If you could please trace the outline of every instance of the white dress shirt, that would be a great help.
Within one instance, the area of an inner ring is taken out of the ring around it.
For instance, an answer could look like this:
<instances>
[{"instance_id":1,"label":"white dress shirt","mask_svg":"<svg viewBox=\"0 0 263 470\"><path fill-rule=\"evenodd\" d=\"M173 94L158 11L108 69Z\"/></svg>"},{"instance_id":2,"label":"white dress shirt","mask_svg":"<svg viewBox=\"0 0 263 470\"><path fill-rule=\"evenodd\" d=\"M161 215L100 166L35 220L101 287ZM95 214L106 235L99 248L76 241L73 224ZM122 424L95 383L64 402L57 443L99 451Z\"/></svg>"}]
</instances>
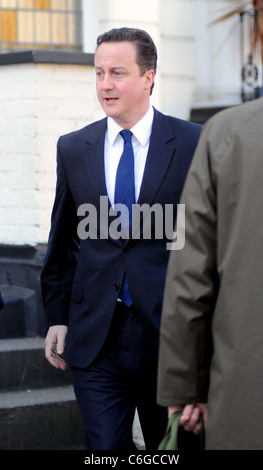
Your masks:
<instances>
[{"instance_id":1,"label":"white dress shirt","mask_svg":"<svg viewBox=\"0 0 263 470\"><path fill-rule=\"evenodd\" d=\"M152 106L150 108L140 121L139 121L130 129L132 133L132 142L134 154L135 200L138 201L142 181L148 152L154 114ZM114 199L116 175L118 164L123 151L123 138L119 134L122 129L112 118L108 117L107 120L107 128L105 138L104 154L105 176L107 192L111 205L114 206Z\"/></svg>"}]
</instances>

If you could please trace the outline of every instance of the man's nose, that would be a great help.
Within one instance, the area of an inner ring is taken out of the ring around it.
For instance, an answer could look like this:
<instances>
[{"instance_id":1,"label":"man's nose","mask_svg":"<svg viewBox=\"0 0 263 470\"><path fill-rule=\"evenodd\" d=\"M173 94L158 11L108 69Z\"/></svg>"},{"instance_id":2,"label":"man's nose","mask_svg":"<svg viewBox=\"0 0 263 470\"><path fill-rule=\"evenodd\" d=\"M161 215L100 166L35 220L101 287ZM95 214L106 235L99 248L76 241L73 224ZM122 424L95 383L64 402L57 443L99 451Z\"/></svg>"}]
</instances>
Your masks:
<instances>
[{"instance_id":1,"label":"man's nose","mask_svg":"<svg viewBox=\"0 0 263 470\"><path fill-rule=\"evenodd\" d=\"M110 75L111 74L104 74L103 80L102 83L102 88L105 90L112 89L113 87L113 81Z\"/></svg>"}]
</instances>

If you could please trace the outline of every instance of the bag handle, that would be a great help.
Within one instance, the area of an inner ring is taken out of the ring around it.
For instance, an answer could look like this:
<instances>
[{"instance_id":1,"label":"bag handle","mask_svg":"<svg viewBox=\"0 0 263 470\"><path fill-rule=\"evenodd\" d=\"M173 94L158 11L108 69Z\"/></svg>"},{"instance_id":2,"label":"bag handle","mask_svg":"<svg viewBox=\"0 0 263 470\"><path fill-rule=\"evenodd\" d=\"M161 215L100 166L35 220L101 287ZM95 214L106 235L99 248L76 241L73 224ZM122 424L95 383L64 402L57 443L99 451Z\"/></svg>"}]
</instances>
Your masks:
<instances>
[{"instance_id":1,"label":"bag handle","mask_svg":"<svg viewBox=\"0 0 263 470\"><path fill-rule=\"evenodd\" d=\"M169 418L165 435L158 447L158 450L178 450L178 432L180 424L179 424L182 413L182 411L179 411L172 414ZM203 421L200 416L199 421L200 426L201 424L200 445L199 444L200 450L204 450L205 446L205 433Z\"/></svg>"}]
</instances>

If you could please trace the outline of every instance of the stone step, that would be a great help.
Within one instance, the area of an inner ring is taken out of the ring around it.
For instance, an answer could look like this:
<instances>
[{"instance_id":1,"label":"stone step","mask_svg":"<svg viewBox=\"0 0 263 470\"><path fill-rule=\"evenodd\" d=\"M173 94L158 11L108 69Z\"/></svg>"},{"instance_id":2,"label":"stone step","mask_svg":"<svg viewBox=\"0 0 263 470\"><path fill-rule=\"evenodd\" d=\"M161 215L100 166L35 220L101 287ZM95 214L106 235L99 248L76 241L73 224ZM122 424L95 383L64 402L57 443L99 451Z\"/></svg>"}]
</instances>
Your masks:
<instances>
[{"instance_id":1,"label":"stone step","mask_svg":"<svg viewBox=\"0 0 263 470\"><path fill-rule=\"evenodd\" d=\"M69 386L65 387L56 387L15 392L0 393L0 450L76 450L85 449L84 432L79 412L72 387Z\"/></svg>"},{"instance_id":2,"label":"stone step","mask_svg":"<svg viewBox=\"0 0 263 470\"><path fill-rule=\"evenodd\" d=\"M57 370L49 364L44 355L44 339L39 337L33 338L23 338L0 340L0 392L15 391L56 386L61 386L71 384L71 375L69 370L65 371Z\"/></svg>"},{"instance_id":3,"label":"stone step","mask_svg":"<svg viewBox=\"0 0 263 470\"><path fill-rule=\"evenodd\" d=\"M36 295L34 291L30 289L18 286L12 286L1 284L0 286L0 290L4 299L5 306L0 312L0 339L21 337L26 336L30 337L36 335L37 329L37 318L36 309L37 311Z\"/></svg>"}]
</instances>

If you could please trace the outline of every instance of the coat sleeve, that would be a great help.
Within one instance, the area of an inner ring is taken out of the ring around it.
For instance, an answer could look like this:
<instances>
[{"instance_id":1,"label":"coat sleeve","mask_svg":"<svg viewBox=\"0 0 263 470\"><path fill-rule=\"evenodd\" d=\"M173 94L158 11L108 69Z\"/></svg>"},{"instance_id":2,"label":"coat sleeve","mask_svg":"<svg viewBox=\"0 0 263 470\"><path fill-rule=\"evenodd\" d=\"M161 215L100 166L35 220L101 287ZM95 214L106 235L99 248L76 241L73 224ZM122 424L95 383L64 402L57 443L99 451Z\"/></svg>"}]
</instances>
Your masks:
<instances>
[{"instance_id":1,"label":"coat sleeve","mask_svg":"<svg viewBox=\"0 0 263 470\"><path fill-rule=\"evenodd\" d=\"M214 306L218 290L218 281L216 259L217 210L216 205L216 174L214 170L209 148L208 128L204 127L186 180L180 204L185 204L185 246L180 250L171 252L169 261L163 307L161 326L158 377L158 404L165 406L182 406L188 403L206 402L209 380L209 368L212 352L211 332L210 328Z\"/></svg>"},{"instance_id":2,"label":"coat sleeve","mask_svg":"<svg viewBox=\"0 0 263 470\"><path fill-rule=\"evenodd\" d=\"M79 241L77 235L77 217L76 208L71 194L68 185L62 162L59 139L57 147L57 177L56 192L51 219L51 226L46 257L41 275L41 287L46 319L47 327L62 324L67 325L72 281L75 272L79 247Z\"/></svg>"}]
</instances>

